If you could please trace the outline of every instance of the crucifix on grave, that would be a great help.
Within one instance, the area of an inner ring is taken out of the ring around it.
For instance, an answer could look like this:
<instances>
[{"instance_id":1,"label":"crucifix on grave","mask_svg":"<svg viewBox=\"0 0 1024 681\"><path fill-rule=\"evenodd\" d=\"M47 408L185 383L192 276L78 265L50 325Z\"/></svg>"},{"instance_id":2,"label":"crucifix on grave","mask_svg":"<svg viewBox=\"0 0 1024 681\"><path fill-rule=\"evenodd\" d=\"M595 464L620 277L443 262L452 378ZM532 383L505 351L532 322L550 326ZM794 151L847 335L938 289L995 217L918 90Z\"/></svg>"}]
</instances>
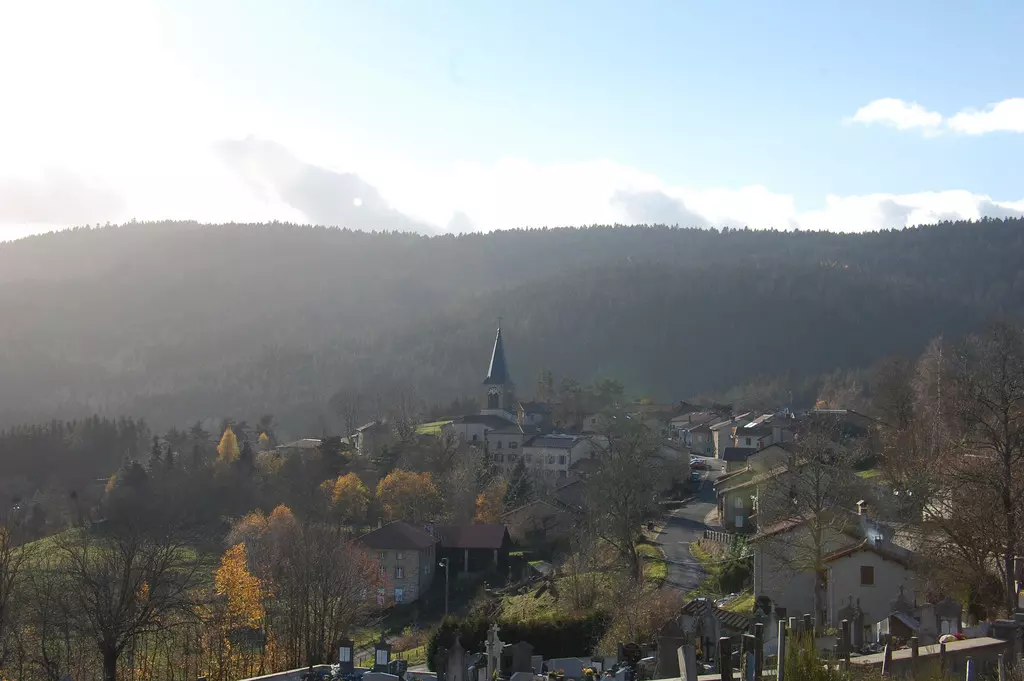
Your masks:
<instances>
[{"instance_id":1,"label":"crucifix on grave","mask_svg":"<svg viewBox=\"0 0 1024 681\"><path fill-rule=\"evenodd\" d=\"M486 679L490 681L494 678L495 671L499 668L500 658L504 644L498 636L498 627L496 623L493 623L488 631L488 635L485 646L486 660L487 664L486 671Z\"/></svg>"}]
</instances>

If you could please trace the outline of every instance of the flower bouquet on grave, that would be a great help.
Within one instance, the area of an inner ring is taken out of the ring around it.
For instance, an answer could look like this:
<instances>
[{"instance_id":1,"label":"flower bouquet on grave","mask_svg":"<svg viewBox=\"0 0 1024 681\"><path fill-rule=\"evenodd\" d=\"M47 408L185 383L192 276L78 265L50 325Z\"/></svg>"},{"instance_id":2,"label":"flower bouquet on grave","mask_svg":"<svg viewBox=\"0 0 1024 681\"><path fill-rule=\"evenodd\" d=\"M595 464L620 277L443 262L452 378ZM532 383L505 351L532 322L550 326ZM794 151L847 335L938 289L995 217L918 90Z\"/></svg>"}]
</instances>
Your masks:
<instances>
[{"instance_id":1,"label":"flower bouquet on grave","mask_svg":"<svg viewBox=\"0 0 1024 681\"><path fill-rule=\"evenodd\" d=\"M588 667L583 669L583 676L582 681L595 681L596 675L596 671L592 668Z\"/></svg>"}]
</instances>

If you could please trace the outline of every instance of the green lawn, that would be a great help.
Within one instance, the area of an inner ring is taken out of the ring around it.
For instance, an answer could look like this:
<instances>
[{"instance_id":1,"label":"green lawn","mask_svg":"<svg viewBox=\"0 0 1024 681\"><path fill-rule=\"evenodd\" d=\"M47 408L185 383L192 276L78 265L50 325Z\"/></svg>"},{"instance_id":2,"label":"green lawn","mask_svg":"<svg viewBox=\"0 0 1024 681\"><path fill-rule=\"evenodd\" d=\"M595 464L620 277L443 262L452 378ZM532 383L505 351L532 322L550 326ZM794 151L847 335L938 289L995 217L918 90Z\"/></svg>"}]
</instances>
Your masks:
<instances>
[{"instance_id":1,"label":"green lawn","mask_svg":"<svg viewBox=\"0 0 1024 681\"><path fill-rule=\"evenodd\" d=\"M732 612L747 614L753 613L754 601L754 595L752 590L741 592L739 596L723 606L723 609Z\"/></svg>"},{"instance_id":2,"label":"green lawn","mask_svg":"<svg viewBox=\"0 0 1024 681\"><path fill-rule=\"evenodd\" d=\"M874 469L874 468L857 472L858 476L863 479L870 479L875 478L881 476L883 472L879 469Z\"/></svg>"},{"instance_id":3,"label":"green lawn","mask_svg":"<svg viewBox=\"0 0 1024 681\"><path fill-rule=\"evenodd\" d=\"M660 549L655 545L648 543L639 543L637 549L644 561L645 567L645 576L649 581L662 582L667 578L667 563Z\"/></svg>"},{"instance_id":4,"label":"green lawn","mask_svg":"<svg viewBox=\"0 0 1024 681\"><path fill-rule=\"evenodd\" d=\"M416 427L416 433L423 435L439 435L444 427L453 421L448 420L446 421L438 421L421 424Z\"/></svg>"}]
</instances>

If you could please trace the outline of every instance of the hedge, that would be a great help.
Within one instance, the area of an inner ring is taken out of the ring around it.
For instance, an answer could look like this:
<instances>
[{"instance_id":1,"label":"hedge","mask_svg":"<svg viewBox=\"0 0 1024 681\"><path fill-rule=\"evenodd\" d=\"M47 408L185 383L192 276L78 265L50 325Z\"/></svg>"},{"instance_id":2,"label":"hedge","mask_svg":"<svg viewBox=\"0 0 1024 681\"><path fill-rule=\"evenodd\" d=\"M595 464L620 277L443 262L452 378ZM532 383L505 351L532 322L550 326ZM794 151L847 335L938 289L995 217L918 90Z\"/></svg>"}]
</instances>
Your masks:
<instances>
[{"instance_id":1,"label":"hedge","mask_svg":"<svg viewBox=\"0 0 1024 681\"><path fill-rule=\"evenodd\" d=\"M525 641L533 645L535 654L548 659L559 657L587 657L604 634L607 626L606 617L603 613L592 613L587 615L548 618L528 621L498 622L499 637L504 643L512 644ZM472 652L483 652L489 624L486 618L472 616L467 619L448 616L430 634L427 644L427 662L429 670L434 671L435 656L439 648L451 648L457 634L465 650Z\"/></svg>"}]
</instances>

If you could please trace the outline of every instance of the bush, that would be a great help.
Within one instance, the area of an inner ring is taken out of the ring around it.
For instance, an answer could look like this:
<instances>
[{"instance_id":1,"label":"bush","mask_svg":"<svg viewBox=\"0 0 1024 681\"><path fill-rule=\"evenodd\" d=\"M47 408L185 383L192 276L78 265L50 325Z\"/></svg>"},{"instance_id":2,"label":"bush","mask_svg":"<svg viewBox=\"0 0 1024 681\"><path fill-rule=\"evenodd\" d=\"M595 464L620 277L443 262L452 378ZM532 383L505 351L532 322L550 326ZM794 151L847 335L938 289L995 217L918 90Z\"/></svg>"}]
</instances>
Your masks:
<instances>
[{"instance_id":1,"label":"bush","mask_svg":"<svg viewBox=\"0 0 1024 681\"><path fill-rule=\"evenodd\" d=\"M513 622L499 622L499 636L505 643L529 642L534 648L534 654L547 658L587 656L604 634L606 627L605 615L599 613L592 613L574 617L557 617ZM463 647L471 652L483 650L489 624L485 617L472 615L466 619L448 616L430 634L427 644L427 662L429 669L434 670L434 658L439 649L452 647L457 635Z\"/></svg>"}]
</instances>

